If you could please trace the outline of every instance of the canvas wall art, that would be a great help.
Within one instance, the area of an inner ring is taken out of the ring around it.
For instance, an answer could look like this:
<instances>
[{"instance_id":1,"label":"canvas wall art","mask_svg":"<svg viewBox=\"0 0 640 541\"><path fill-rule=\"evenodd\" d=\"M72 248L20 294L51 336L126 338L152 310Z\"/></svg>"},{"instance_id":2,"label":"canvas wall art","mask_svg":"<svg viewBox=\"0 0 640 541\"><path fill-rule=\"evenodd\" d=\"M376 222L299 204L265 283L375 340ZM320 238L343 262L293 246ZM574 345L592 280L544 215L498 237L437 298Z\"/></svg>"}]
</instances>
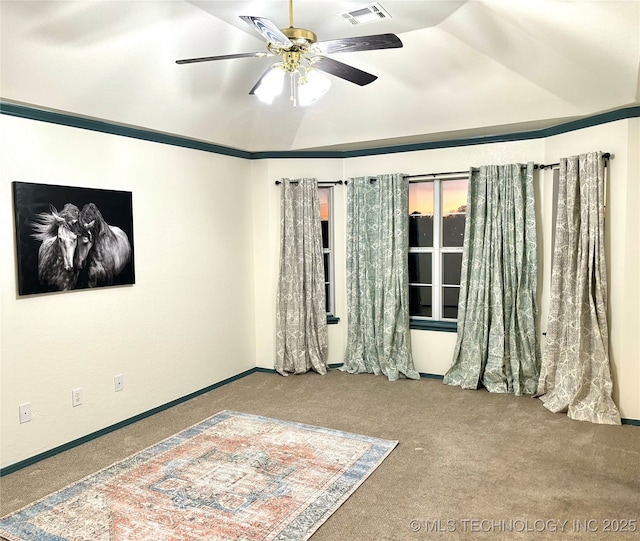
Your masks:
<instances>
[{"instance_id":1,"label":"canvas wall art","mask_svg":"<svg viewBox=\"0 0 640 541\"><path fill-rule=\"evenodd\" d=\"M13 187L19 295L25 295L135 283L134 262L132 192L20 182L14 182Z\"/></svg>"}]
</instances>

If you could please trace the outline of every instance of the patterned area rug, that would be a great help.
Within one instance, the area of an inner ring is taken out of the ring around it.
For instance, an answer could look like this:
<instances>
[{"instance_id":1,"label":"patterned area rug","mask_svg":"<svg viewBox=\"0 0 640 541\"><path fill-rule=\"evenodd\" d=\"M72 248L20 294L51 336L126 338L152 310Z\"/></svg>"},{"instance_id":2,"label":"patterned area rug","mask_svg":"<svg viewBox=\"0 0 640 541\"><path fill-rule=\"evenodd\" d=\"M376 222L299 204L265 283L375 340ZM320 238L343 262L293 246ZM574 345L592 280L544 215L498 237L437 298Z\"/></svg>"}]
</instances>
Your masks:
<instances>
[{"instance_id":1,"label":"patterned area rug","mask_svg":"<svg viewBox=\"0 0 640 541\"><path fill-rule=\"evenodd\" d=\"M0 520L0 535L11 541L152 541L306 540L340 506L392 451L397 442L231 411L224 411L188 429L122 461L102 470Z\"/></svg>"}]
</instances>

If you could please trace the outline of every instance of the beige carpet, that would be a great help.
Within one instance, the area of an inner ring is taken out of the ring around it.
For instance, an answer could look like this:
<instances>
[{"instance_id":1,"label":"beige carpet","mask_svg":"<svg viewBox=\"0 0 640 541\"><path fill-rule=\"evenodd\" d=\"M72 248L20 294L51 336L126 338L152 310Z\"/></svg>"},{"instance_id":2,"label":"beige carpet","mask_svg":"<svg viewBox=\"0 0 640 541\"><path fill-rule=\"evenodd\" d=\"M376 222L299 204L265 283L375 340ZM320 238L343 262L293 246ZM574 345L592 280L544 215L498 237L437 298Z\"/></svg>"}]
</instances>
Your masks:
<instances>
[{"instance_id":1,"label":"beige carpet","mask_svg":"<svg viewBox=\"0 0 640 541\"><path fill-rule=\"evenodd\" d=\"M539 540L543 539L640 540L640 428L633 426L602 426L570 420L564 414L551 414L537 399L464 390L444 385L438 380L388 382L386 378L369 375L349 375L332 369L325 377L313 373L286 377L267 373L255 373L144 420L1 478L1 516L223 410L228 409L359 433L400 442L392 454L313 536L312 541L389 540Z\"/></svg>"}]
</instances>

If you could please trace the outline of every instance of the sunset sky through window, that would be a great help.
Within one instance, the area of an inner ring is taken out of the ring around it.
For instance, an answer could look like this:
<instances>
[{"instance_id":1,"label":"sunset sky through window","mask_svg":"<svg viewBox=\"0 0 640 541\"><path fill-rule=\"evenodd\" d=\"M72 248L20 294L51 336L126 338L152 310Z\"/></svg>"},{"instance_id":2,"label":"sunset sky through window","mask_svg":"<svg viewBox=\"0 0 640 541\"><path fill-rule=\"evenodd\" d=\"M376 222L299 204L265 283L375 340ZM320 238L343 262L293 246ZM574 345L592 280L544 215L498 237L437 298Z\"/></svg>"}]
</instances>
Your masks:
<instances>
[{"instance_id":1,"label":"sunset sky through window","mask_svg":"<svg viewBox=\"0 0 640 541\"><path fill-rule=\"evenodd\" d=\"M409 197L409 214L416 212L426 215L433 215L433 182L421 182L410 184ZM467 203L467 190L468 182L465 178L464 180L451 180L443 182L443 214L446 215L455 211Z\"/></svg>"},{"instance_id":2,"label":"sunset sky through window","mask_svg":"<svg viewBox=\"0 0 640 541\"><path fill-rule=\"evenodd\" d=\"M328 221L329 217L328 215L329 211L329 195L330 189L319 189L318 191L320 203L320 213L321 221Z\"/></svg>"},{"instance_id":3,"label":"sunset sky through window","mask_svg":"<svg viewBox=\"0 0 640 541\"><path fill-rule=\"evenodd\" d=\"M409 214L416 212L426 215L433 215L433 182L411 183L409 193ZM443 199L443 214L446 215L455 211L467 203L467 191L468 181L466 180L452 180L444 182ZM329 219L329 189L319 189L320 210L321 220L325 221Z\"/></svg>"}]
</instances>

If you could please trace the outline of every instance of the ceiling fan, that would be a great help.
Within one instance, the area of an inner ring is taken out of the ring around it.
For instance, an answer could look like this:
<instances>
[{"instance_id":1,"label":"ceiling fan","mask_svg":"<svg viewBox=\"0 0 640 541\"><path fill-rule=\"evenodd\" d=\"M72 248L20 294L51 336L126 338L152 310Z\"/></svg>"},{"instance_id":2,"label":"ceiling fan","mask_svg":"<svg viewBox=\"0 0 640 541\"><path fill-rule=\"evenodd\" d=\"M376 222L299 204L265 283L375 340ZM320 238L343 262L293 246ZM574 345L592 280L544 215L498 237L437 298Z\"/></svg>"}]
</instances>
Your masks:
<instances>
[{"instance_id":1,"label":"ceiling fan","mask_svg":"<svg viewBox=\"0 0 640 541\"><path fill-rule=\"evenodd\" d=\"M293 23L293 0L289 0L289 27L280 29L267 18L252 16L239 16L243 20L265 39L267 52L253 52L177 60L176 64L183 64L252 57L280 57L279 61L270 66L261 76L249 93L256 96L265 103L272 103L274 98L283 91L285 75L289 74L290 90L290 99L293 105L308 105L316 101L327 91L331 83L329 79L317 73L319 71L327 73L361 86L367 85L376 80L376 76L328 57L329 54L396 48L403 47L401 40L394 34L390 33L322 41L318 41L315 33L307 29L295 27Z\"/></svg>"}]
</instances>

